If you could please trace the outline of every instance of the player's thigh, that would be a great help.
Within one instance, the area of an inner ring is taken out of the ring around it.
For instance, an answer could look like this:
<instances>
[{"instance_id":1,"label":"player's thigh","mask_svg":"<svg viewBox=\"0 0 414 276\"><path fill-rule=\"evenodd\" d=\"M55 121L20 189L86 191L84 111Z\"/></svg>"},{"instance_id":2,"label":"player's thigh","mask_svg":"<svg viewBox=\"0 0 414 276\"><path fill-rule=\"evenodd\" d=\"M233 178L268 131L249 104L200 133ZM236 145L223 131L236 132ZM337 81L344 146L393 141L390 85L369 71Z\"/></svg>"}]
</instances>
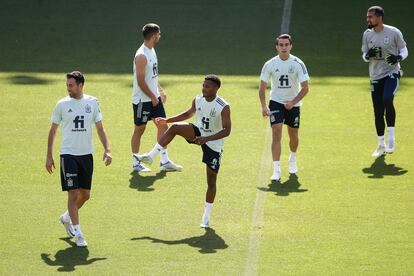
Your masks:
<instances>
[{"instance_id":1,"label":"player's thigh","mask_svg":"<svg viewBox=\"0 0 414 276\"><path fill-rule=\"evenodd\" d=\"M273 125L283 123L285 119L285 108L283 104L270 100L269 105L270 114L269 118L271 126L273 127Z\"/></svg>"},{"instance_id":2,"label":"player's thigh","mask_svg":"<svg viewBox=\"0 0 414 276\"><path fill-rule=\"evenodd\" d=\"M288 126L288 132L290 139L297 139L298 137L299 128L295 128Z\"/></svg>"},{"instance_id":3,"label":"player's thigh","mask_svg":"<svg viewBox=\"0 0 414 276\"><path fill-rule=\"evenodd\" d=\"M194 140L196 135L193 125L188 123L182 122L178 122L180 123L175 123L172 125L170 127L168 131L170 131L175 134L181 136L187 140L189 141L193 141Z\"/></svg>"},{"instance_id":4,"label":"player's thigh","mask_svg":"<svg viewBox=\"0 0 414 276\"><path fill-rule=\"evenodd\" d=\"M282 135L283 125L283 123L279 123L277 124L273 124L271 125L272 131L272 135L273 139L277 139L280 140Z\"/></svg>"},{"instance_id":5,"label":"player's thigh","mask_svg":"<svg viewBox=\"0 0 414 276\"><path fill-rule=\"evenodd\" d=\"M87 154L89 155L78 156L77 160L79 169L78 177L79 187L86 190L90 190L91 188L92 183L93 167L93 158L92 154Z\"/></svg>"},{"instance_id":6,"label":"player's thigh","mask_svg":"<svg viewBox=\"0 0 414 276\"><path fill-rule=\"evenodd\" d=\"M381 80L371 80L371 96L374 108L376 110L381 108L383 104L383 100L384 84L384 79L379 79Z\"/></svg>"},{"instance_id":7,"label":"player's thigh","mask_svg":"<svg viewBox=\"0 0 414 276\"><path fill-rule=\"evenodd\" d=\"M204 145L201 145L203 153L203 157L202 162L206 164L208 168L209 169L211 170L211 174L212 173L218 174L221 163L222 152L217 152L211 149L207 144L202 144ZM207 175L209 172L209 170L208 171L207 169Z\"/></svg>"},{"instance_id":8,"label":"player's thigh","mask_svg":"<svg viewBox=\"0 0 414 276\"><path fill-rule=\"evenodd\" d=\"M291 109L286 111L285 120L285 124L289 126L291 128L299 128L300 124L300 107L292 107Z\"/></svg>"},{"instance_id":9,"label":"player's thigh","mask_svg":"<svg viewBox=\"0 0 414 276\"><path fill-rule=\"evenodd\" d=\"M389 101L392 101L399 87L399 75L397 74L393 74L392 77L389 77L384 80L383 98L383 102L385 103Z\"/></svg>"},{"instance_id":10,"label":"player's thigh","mask_svg":"<svg viewBox=\"0 0 414 276\"><path fill-rule=\"evenodd\" d=\"M146 124L151 117L150 118L152 103L150 102L140 102L137 104L133 104L133 108L134 122L135 126L137 126L146 125Z\"/></svg>"},{"instance_id":11,"label":"player's thigh","mask_svg":"<svg viewBox=\"0 0 414 276\"><path fill-rule=\"evenodd\" d=\"M77 157L72 155L66 154L62 154L64 155L60 155L60 169L61 183L62 191L68 191L76 189L80 188L79 187L79 168L77 164L76 158Z\"/></svg>"}]
</instances>

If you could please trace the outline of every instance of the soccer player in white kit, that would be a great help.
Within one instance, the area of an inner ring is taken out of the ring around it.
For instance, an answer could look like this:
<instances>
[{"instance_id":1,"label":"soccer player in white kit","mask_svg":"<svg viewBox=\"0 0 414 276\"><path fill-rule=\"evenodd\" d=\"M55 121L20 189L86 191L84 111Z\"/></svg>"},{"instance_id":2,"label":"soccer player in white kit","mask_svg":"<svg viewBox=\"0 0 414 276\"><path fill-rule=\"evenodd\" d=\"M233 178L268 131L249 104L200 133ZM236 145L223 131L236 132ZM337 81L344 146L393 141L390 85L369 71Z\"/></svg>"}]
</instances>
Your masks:
<instances>
[{"instance_id":1,"label":"soccer player in white kit","mask_svg":"<svg viewBox=\"0 0 414 276\"><path fill-rule=\"evenodd\" d=\"M395 150L395 129L396 111L393 103L394 97L397 92L401 75L400 70L400 62L408 57L408 50L401 31L394 27L389 25L383 24L384 11L382 7L378 6L373 6L368 9L367 16L368 29L363 33L362 46L362 57L364 61L369 63L369 72L371 83L371 93L374 110L375 120L375 125L379 144L371 156L378 157L382 155L386 152L392 154ZM384 136L385 128L384 116L387 125L388 137L387 145L385 145L385 140Z\"/></svg>"},{"instance_id":2,"label":"soccer player in white kit","mask_svg":"<svg viewBox=\"0 0 414 276\"><path fill-rule=\"evenodd\" d=\"M259 96L262 108L262 115L269 117L272 130L272 143L271 147L274 166L274 172L270 179L278 181L281 177L280 163L282 130L283 124L287 125L290 142L290 154L288 162L289 166L289 173L293 174L298 171L296 160L296 154L299 142L298 132L300 121L300 109L303 97L308 93L308 86L309 76L305 64L297 57L290 54L292 47L292 40L290 35L283 34L276 38L276 48L279 54L265 63L262 69L260 77L261 80L259 90ZM266 99L265 92L269 78L271 81L271 86L269 107L266 104Z\"/></svg>"},{"instance_id":3,"label":"soccer player in white kit","mask_svg":"<svg viewBox=\"0 0 414 276\"><path fill-rule=\"evenodd\" d=\"M198 96L193 100L190 108L186 111L172 117L166 118L157 118L156 121L158 125L166 125L167 123L180 122L172 124L165 133L160 138L150 153L138 156L142 162L151 164L154 157L168 145L173 140L176 135L182 136L187 142L202 146L203 156L202 161L206 164L207 176L207 184L208 186L205 197L205 207L200 226L204 228L209 227L210 215L216 193L216 186L217 176L220 166L223 149L224 137L230 135L231 130L230 107L226 101L216 94L221 85L219 77L215 75L207 75L204 80L202 90L202 96ZM196 119L195 124L187 123L183 121L194 116L195 113Z\"/></svg>"},{"instance_id":4,"label":"soccer player in white kit","mask_svg":"<svg viewBox=\"0 0 414 276\"><path fill-rule=\"evenodd\" d=\"M66 75L67 80L66 85L69 96L62 99L57 103L51 119L52 122L48 138L46 164L46 168L49 173L53 173L55 166L53 158L53 146L59 124L61 125L62 131L62 141L60 149L60 169L62 191L68 191L68 196L67 211L60 216L60 221L63 225L69 237L75 237L77 246L83 247L88 246L80 228L78 211L90 197L90 193L93 170L93 156L92 125L95 124L99 138L104 148L103 160L106 166L111 164L112 158L106 133L102 123L102 117L97 99L83 93L84 77L80 71L74 71Z\"/></svg>"},{"instance_id":5,"label":"soccer player in white kit","mask_svg":"<svg viewBox=\"0 0 414 276\"><path fill-rule=\"evenodd\" d=\"M156 53L154 48L155 44L159 42L161 35L160 28L157 24L151 23L147 23L142 29L144 41L140 48L136 52L133 64L133 81L132 98L134 121L134 131L131 140L131 144L133 164L133 170L137 172L150 172L150 169L143 166L137 158L139 153L141 137L143 136L148 121L157 117L164 117L166 116L163 104L166 100L166 96L162 88L158 82L158 62ZM160 156L160 171L180 171L182 167L175 164L169 159L167 149L163 149ZM157 140L167 129L167 125L157 125Z\"/></svg>"}]
</instances>

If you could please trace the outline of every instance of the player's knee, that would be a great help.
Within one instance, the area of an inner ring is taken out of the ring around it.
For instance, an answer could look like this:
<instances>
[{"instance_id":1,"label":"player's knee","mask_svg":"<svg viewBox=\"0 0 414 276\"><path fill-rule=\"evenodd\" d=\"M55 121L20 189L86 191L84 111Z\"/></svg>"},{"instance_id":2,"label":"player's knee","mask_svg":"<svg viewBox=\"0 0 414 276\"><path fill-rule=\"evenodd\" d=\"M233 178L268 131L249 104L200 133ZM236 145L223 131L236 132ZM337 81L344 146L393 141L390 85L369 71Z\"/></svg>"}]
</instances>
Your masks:
<instances>
[{"instance_id":1,"label":"player's knee","mask_svg":"<svg viewBox=\"0 0 414 276\"><path fill-rule=\"evenodd\" d=\"M175 134L178 132L179 126L179 125L175 123L173 124L169 127L167 131L170 133Z\"/></svg>"},{"instance_id":2,"label":"player's knee","mask_svg":"<svg viewBox=\"0 0 414 276\"><path fill-rule=\"evenodd\" d=\"M139 137L141 137L143 134L145 130L146 126L147 125L141 125L139 126L135 126L133 135Z\"/></svg>"}]
</instances>

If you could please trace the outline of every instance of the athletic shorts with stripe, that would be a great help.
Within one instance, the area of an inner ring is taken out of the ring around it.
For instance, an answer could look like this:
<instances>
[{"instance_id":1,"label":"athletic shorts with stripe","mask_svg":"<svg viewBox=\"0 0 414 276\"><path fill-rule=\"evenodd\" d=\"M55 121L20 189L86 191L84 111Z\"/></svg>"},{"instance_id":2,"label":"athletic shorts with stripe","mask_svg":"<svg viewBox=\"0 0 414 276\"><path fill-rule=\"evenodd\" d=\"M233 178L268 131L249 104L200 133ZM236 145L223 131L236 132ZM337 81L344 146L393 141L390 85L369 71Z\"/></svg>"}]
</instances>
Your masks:
<instances>
[{"instance_id":1,"label":"athletic shorts with stripe","mask_svg":"<svg viewBox=\"0 0 414 276\"><path fill-rule=\"evenodd\" d=\"M93 158L92 154L78 156L66 154L62 154L64 155L60 155L60 169L62 191L72 190L81 188L89 190L91 189L91 185L93 172Z\"/></svg>"},{"instance_id":2,"label":"athletic shorts with stripe","mask_svg":"<svg viewBox=\"0 0 414 276\"><path fill-rule=\"evenodd\" d=\"M203 156L202 161L204 163L212 170L217 173L218 173L220 166L222 154L222 152L218 152L211 149L207 144L202 144L201 147L203 152ZM190 123L194 130L195 136L201 136L201 133L197 126L194 126L196 125ZM191 144L196 144L192 141L187 140L187 142Z\"/></svg>"},{"instance_id":3,"label":"athletic shorts with stripe","mask_svg":"<svg viewBox=\"0 0 414 276\"><path fill-rule=\"evenodd\" d=\"M379 111L383 110L383 106L389 101L393 101L394 97L397 92L399 85L400 73L396 74L393 74L378 80L371 80L371 85L372 99L374 107L374 110Z\"/></svg>"},{"instance_id":4,"label":"athletic shorts with stripe","mask_svg":"<svg viewBox=\"0 0 414 276\"><path fill-rule=\"evenodd\" d=\"M146 124L147 122L153 118L162 117L166 118L166 115L164 107L160 97L158 98L159 102L156 106L152 106L152 102L140 102L137 104L133 104L133 106L134 124L138 126Z\"/></svg>"},{"instance_id":5,"label":"athletic shorts with stripe","mask_svg":"<svg viewBox=\"0 0 414 276\"><path fill-rule=\"evenodd\" d=\"M270 100L269 104L270 116L269 115L270 123L271 125L281 123L283 123L287 125L292 128L299 128L300 122L300 107L293 107L289 110L286 109L284 105L275 101L271 100Z\"/></svg>"}]
</instances>

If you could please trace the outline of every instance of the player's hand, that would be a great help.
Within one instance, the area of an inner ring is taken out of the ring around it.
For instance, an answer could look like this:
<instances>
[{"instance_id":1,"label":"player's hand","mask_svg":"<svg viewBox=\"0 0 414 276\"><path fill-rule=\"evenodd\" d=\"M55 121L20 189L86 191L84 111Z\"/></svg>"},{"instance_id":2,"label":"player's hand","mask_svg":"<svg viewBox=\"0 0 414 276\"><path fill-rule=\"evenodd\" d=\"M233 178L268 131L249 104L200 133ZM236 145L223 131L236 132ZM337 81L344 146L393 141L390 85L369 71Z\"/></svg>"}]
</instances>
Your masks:
<instances>
[{"instance_id":1,"label":"player's hand","mask_svg":"<svg viewBox=\"0 0 414 276\"><path fill-rule=\"evenodd\" d=\"M293 107L294 106L290 100L289 102L285 103L284 106L287 110L291 110Z\"/></svg>"},{"instance_id":2,"label":"player's hand","mask_svg":"<svg viewBox=\"0 0 414 276\"><path fill-rule=\"evenodd\" d=\"M394 55L389 53L389 55L388 53L385 59L385 62L390 65L394 65L402 60L402 57L399 55Z\"/></svg>"},{"instance_id":3,"label":"player's hand","mask_svg":"<svg viewBox=\"0 0 414 276\"><path fill-rule=\"evenodd\" d=\"M161 102L164 104L165 103L167 99L167 95L165 94L163 90L161 90L160 93Z\"/></svg>"},{"instance_id":4,"label":"player's hand","mask_svg":"<svg viewBox=\"0 0 414 276\"><path fill-rule=\"evenodd\" d=\"M47 156L46 161L45 167L49 174L52 174L54 169L55 169L55 166L54 161L52 156Z\"/></svg>"},{"instance_id":5,"label":"player's hand","mask_svg":"<svg viewBox=\"0 0 414 276\"><path fill-rule=\"evenodd\" d=\"M105 165L107 166L111 164L112 162L112 156L110 152L111 151L105 151L103 155L103 160Z\"/></svg>"},{"instance_id":6,"label":"player's hand","mask_svg":"<svg viewBox=\"0 0 414 276\"><path fill-rule=\"evenodd\" d=\"M378 47L374 47L370 49L369 49L365 56L368 59L374 57L376 57L381 51L382 50Z\"/></svg>"},{"instance_id":7,"label":"player's hand","mask_svg":"<svg viewBox=\"0 0 414 276\"><path fill-rule=\"evenodd\" d=\"M162 117L159 117L155 118L155 123L158 125L166 125L167 123L167 119Z\"/></svg>"},{"instance_id":8,"label":"player's hand","mask_svg":"<svg viewBox=\"0 0 414 276\"><path fill-rule=\"evenodd\" d=\"M263 106L262 109L262 115L263 117L267 117L270 116L271 113L268 107L267 106Z\"/></svg>"},{"instance_id":9,"label":"player's hand","mask_svg":"<svg viewBox=\"0 0 414 276\"><path fill-rule=\"evenodd\" d=\"M152 105L155 107L156 106L159 104L159 99L154 96L154 97L151 98Z\"/></svg>"},{"instance_id":10,"label":"player's hand","mask_svg":"<svg viewBox=\"0 0 414 276\"><path fill-rule=\"evenodd\" d=\"M208 141L207 137L200 136L196 136L194 140L193 141L194 143L198 145L202 145L206 143L207 141L208 143Z\"/></svg>"}]
</instances>

